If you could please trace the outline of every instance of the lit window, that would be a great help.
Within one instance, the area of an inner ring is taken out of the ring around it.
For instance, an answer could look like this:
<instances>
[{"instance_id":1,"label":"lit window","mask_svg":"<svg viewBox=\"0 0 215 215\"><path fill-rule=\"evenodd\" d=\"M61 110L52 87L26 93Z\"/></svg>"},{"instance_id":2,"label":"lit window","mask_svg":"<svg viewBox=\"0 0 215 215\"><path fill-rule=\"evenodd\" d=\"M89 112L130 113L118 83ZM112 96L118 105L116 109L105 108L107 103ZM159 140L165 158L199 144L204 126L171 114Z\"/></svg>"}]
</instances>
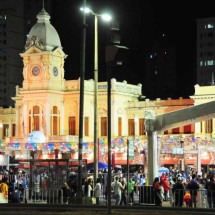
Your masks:
<instances>
[{"instance_id":1,"label":"lit window","mask_svg":"<svg viewBox=\"0 0 215 215\"><path fill-rule=\"evenodd\" d=\"M134 119L128 119L128 135L130 136L134 136L135 134L135 124Z\"/></svg>"},{"instance_id":2,"label":"lit window","mask_svg":"<svg viewBox=\"0 0 215 215\"><path fill-rule=\"evenodd\" d=\"M213 24L209 24L208 23L207 28L213 28Z\"/></svg>"},{"instance_id":3,"label":"lit window","mask_svg":"<svg viewBox=\"0 0 215 215\"><path fill-rule=\"evenodd\" d=\"M107 117L101 117L101 136L107 136Z\"/></svg>"},{"instance_id":4,"label":"lit window","mask_svg":"<svg viewBox=\"0 0 215 215\"><path fill-rule=\"evenodd\" d=\"M76 120L75 116L69 116L69 135L76 135Z\"/></svg>"},{"instance_id":5,"label":"lit window","mask_svg":"<svg viewBox=\"0 0 215 215\"><path fill-rule=\"evenodd\" d=\"M203 61L200 61L200 66L203 66Z\"/></svg>"},{"instance_id":6,"label":"lit window","mask_svg":"<svg viewBox=\"0 0 215 215\"><path fill-rule=\"evenodd\" d=\"M209 66L213 65L213 60L208 60L207 63L208 67Z\"/></svg>"}]
</instances>

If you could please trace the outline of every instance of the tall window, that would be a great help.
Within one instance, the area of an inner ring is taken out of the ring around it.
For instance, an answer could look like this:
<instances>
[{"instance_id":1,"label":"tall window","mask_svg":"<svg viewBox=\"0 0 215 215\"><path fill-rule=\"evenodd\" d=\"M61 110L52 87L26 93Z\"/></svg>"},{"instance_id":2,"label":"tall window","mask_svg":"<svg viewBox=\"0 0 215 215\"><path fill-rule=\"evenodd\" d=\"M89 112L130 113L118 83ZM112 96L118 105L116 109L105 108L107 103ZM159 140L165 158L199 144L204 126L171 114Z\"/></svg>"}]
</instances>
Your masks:
<instances>
[{"instance_id":1,"label":"tall window","mask_svg":"<svg viewBox=\"0 0 215 215\"><path fill-rule=\"evenodd\" d=\"M14 137L15 136L16 124L12 124L12 136Z\"/></svg>"},{"instance_id":2,"label":"tall window","mask_svg":"<svg viewBox=\"0 0 215 215\"><path fill-rule=\"evenodd\" d=\"M60 133L60 114L59 110L57 106L53 106L51 110L50 117L50 134L53 135L59 135Z\"/></svg>"},{"instance_id":3,"label":"tall window","mask_svg":"<svg viewBox=\"0 0 215 215\"><path fill-rule=\"evenodd\" d=\"M172 134L179 134L179 128L173 128L172 130Z\"/></svg>"},{"instance_id":4,"label":"tall window","mask_svg":"<svg viewBox=\"0 0 215 215\"><path fill-rule=\"evenodd\" d=\"M145 129L144 122L144 118L140 118L139 121L139 135L145 135Z\"/></svg>"},{"instance_id":5,"label":"tall window","mask_svg":"<svg viewBox=\"0 0 215 215\"><path fill-rule=\"evenodd\" d=\"M83 135L88 136L89 136L89 117L85 117L84 126L84 132L85 134Z\"/></svg>"},{"instance_id":6,"label":"tall window","mask_svg":"<svg viewBox=\"0 0 215 215\"><path fill-rule=\"evenodd\" d=\"M40 107L38 106L33 106L32 110L29 111L29 133L33 131L36 131L40 130Z\"/></svg>"},{"instance_id":7,"label":"tall window","mask_svg":"<svg viewBox=\"0 0 215 215\"><path fill-rule=\"evenodd\" d=\"M9 124L3 124L3 137L5 137L3 138L8 137L9 133Z\"/></svg>"},{"instance_id":8,"label":"tall window","mask_svg":"<svg viewBox=\"0 0 215 215\"><path fill-rule=\"evenodd\" d=\"M212 119L208 120L207 120L205 124L206 129L205 127L205 129L206 131L204 132L208 133L212 133Z\"/></svg>"},{"instance_id":9,"label":"tall window","mask_svg":"<svg viewBox=\"0 0 215 215\"><path fill-rule=\"evenodd\" d=\"M134 119L128 119L128 135L130 136L134 136L135 134L135 124Z\"/></svg>"},{"instance_id":10,"label":"tall window","mask_svg":"<svg viewBox=\"0 0 215 215\"><path fill-rule=\"evenodd\" d=\"M184 126L184 132L185 134L189 134L192 133L191 129L191 125L188 125Z\"/></svg>"},{"instance_id":11,"label":"tall window","mask_svg":"<svg viewBox=\"0 0 215 215\"><path fill-rule=\"evenodd\" d=\"M76 118L74 116L70 116L72 117L69 117L69 135L76 135L76 128L75 130L76 126Z\"/></svg>"},{"instance_id":12,"label":"tall window","mask_svg":"<svg viewBox=\"0 0 215 215\"><path fill-rule=\"evenodd\" d=\"M107 136L107 117L101 117L101 136Z\"/></svg>"},{"instance_id":13,"label":"tall window","mask_svg":"<svg viewBox=\"0 0 215 215\"><path fill-rule=\"evenodd\" d=\"M122 117L118 117L118 136L122 136Z\"/></svg>"},{"instance_id":14,"label":"tall window","mask_svg":"<svg viewBox=\"0 0 215 215\"><path fill-rule=\"evenodd\" d=\"M51 127L50 125L51 131L51 135L59 135L60 133L60 113L57 106L53 106L51 113L50 123Z\"/></svg>"}]
</instances>

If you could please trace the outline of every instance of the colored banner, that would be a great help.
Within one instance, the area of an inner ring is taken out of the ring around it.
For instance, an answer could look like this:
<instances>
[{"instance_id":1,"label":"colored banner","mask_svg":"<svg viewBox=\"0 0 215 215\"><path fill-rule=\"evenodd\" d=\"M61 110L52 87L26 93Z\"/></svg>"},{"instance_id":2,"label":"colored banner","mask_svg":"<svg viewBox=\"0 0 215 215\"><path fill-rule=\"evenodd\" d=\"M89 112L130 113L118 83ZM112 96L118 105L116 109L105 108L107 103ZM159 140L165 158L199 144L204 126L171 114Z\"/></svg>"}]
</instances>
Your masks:
<instances>
[{"instance_id":1,"label":"colored banner","mask_svg":"<svg viewBox=\"0 0 215 215\"><path fill-rule=\"evenodd\" d=\"M128 150L129 156L129 160L133 160L134 158L134 141L132 140L128 140L128 148L129 146Z\"/></svg>"}]
</instances>

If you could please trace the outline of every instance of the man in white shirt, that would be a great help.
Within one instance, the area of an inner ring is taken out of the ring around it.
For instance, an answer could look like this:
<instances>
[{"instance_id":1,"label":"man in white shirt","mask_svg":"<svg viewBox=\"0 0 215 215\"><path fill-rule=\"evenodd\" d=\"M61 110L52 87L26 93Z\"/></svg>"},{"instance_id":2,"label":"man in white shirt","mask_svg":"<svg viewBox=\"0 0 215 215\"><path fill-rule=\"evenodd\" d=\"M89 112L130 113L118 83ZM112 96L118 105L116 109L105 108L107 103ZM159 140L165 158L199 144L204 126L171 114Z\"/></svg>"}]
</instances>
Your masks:
<instances>
[{"instance_id":1,"label":"man in white shirt","mask_svg":"<svg viewBox=\"0 0 215 215\"><path fill-rule=\"evenodd\" d=\"M121 195L123 187L121 183L120 181L119 183L119 179L117 175L115 178L115 182L112 183L112 187L114 192L115 204L115 205L119 205L121 200Z\"/></svg>"}]
</instances>

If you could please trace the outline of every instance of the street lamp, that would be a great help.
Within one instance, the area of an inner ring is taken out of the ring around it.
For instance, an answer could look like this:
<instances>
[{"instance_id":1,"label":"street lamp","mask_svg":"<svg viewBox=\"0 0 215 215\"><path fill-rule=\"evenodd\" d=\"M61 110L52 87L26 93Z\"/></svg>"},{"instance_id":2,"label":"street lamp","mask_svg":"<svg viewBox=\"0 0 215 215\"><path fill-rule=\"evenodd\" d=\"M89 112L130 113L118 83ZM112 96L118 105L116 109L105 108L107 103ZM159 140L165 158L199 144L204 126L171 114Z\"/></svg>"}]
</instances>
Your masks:
<instances>
[{"instance_id":1,"label":"street lamp","mask_svg":"<svg viewBox=\"0 0 215 215\"><path fill-rule=\"evenodd\" d=\"M0 140L2 140L2 132L3 124L1 120L0 121Z\"/></svg>"},{"instance_id":2,"label":"street lamp","mask_svg":"<svg viewBox=\"0 0 215 215\"><path fill-rule=\"evenodd\" d=\"M83 23L81 37L81 59L80 78L80 96L79 115L79 140L78 147L79 151L78 158L79 161L78 166L78 203L81 204L82 202L82 163L83 165L82 158L82 153L83 135L83 127L84 109L84 88L85 70L85 58L86 40L86 16L87 15L83 14ZM83 4L85 7L86 3L86 0L83 0Z\"/></svg>"},{"instance_id":3,"label":"street lamp","mask_svg":"<svg viewBox=\"0 0 215 215\"><path fill-rule=\"evenodd\" d=\"M110 21L112 18L110 15L106 14L98 14L94 12L90 9L86 7L85 8L81 8L81 12L82 11L85 13L90 13L95 17L95 21L94 44L94 183L96 183L96 180L98 176L98 17L100 17L104 20L106 21Z\"/></svg>"},{"instance_id":4,"label":"street lamp","mask_svg":"<svg viewBox=\"0 0 215 215\"><path fill-rule=\"evenodd\" d=\"M106 53L107 73L107 97L108 117L108 162L108 185L107 183L108 190L108 194L107 192L108 198L108 213L111 214L111 176L112 178L111 171L111 67L114 66L119 65L119 63L125 56L126 51L128 48L124 46L114 45L108 45L110 46L106 46Z\"/></svg>"}]
</instances>

